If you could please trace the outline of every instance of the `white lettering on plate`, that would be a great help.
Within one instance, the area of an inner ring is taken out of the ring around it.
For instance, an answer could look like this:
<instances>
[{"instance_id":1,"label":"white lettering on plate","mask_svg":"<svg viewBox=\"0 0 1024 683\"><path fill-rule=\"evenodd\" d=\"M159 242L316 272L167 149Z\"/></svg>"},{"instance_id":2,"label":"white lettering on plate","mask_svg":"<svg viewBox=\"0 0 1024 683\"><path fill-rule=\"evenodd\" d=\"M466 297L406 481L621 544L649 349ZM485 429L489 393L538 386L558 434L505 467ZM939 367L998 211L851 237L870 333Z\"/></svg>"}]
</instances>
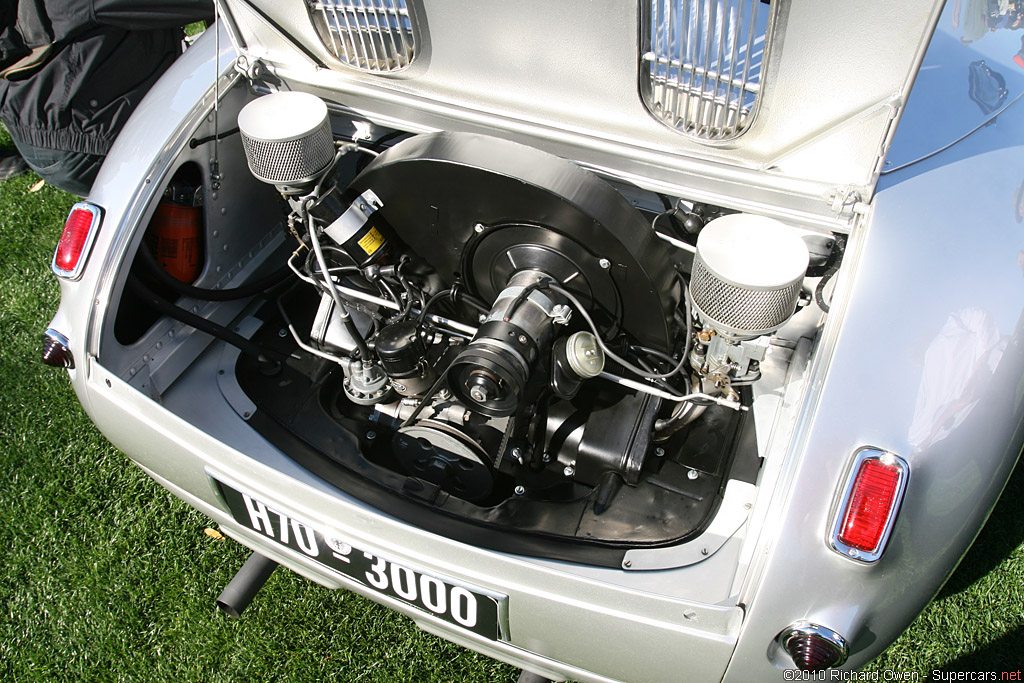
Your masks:
<instances>
[{"instance_id":1,"label":"white lettering on plate","mask_svg":"<svg viewBox=\"0 0 1024 683\"><path fill-rule=\"evenodd\" d=\"M249 513L252 528L258 531L262 530L267 535L273 537L274 533L267 507L261 502L253 500L246 494L242 494L244 502Z\"/></svg>"},{"instance_id":2,"label":"white lettering on plate","mask_svg":"<svg viewBox=\"0 0 1024 683\"><path fill-rule=\"evenodd\" d=\"M393 588L396 594L404 599L411 601L415 601L417 597L417 587L414 573L408 568L392 563L390 567L390 572Z\"/></svg>"},{"instance_id":3,"label":"white lettering on plate","mask_svg":"<svg viewBox=\"0 0 1024 683\"><path fill-rule=\"evenodd\" d=\"M419 579L421 599L424 605L431 611L437 614L445 614L447 607L447 587L443 582L433 577L421 574Z\"/></svg>"},{"instance_id":4,"label":"white lettering on plate","mask_svg":"<svg viewBox=\"0 0 1024 683\"><path fill-rule=\"evenodd\" d=\"M303 552L312 557L318 557L319 551L314 532L312 529L297 521L292 518L291 523L295 536L296 543Z\"/></svg>"},{"instance_id":5,"label":"white lettering on plate","mask_svg":"<svg viewBox=\"0 0 1024 683\"><path fill-rule=\"evenodd\" d=\"M452 588L451 594L452 602L451 609L453 617L457 623L468 628L474 627L477 622L477 605L475 597L465 589L457 586Z\"/></svg>"},{"instance_id":6,"label":"white lettering on plate","mask_svg":"<svg viewBox=\"0 0 1024 683\"><path fill-rule=\"evenodd\" d=\"M389 584L387 575L385 573L386 561L381 558L368 553L363 553L366 558L373 561L370 571L365 572L365 577L368 583L379 590L386 590Z\"/></svg>"}]
</instances>

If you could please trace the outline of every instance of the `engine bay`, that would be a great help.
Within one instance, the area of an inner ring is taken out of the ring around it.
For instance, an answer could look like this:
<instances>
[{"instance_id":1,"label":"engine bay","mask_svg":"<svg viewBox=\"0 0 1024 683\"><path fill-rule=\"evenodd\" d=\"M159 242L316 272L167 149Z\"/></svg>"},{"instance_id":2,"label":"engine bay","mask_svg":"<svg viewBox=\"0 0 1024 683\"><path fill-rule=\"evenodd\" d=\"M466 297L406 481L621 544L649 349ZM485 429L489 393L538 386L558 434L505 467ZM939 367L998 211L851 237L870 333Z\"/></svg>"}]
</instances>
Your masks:
<instances>
[{"instance_id":1,"label":"engine bay","mask_svg":"<svg viewBox=\"0 0 1024 683\"><path fill-rule=\"evenodd\" d=\"M211 297L191 284L196 272L176 273L152 236L143 242L128 278L133 304L122 303L118 326L137 319L140 305L204 331L238 349L233 374L249 405L242 415L248 424L297 463L353 496L420 527L487 548L616 567L627 550L675 545L699 536L715 516L728 480L756 483L761 460L753 416L753 391L776 332L814 299L810 278L819 276L818 299L842 252L811 253L797 230L770 218L664 196L662 211L643 211L608 181L562 157L506 140L472 133L391 133L375 139L337 139L324 101L303 92L278 92L251 100L238 114L239 136L250 173L276 195L290 245L276 271L238 289L255 298L254 329L245 336L173 311L176 295Z\"/></svg>"}]
</instances>

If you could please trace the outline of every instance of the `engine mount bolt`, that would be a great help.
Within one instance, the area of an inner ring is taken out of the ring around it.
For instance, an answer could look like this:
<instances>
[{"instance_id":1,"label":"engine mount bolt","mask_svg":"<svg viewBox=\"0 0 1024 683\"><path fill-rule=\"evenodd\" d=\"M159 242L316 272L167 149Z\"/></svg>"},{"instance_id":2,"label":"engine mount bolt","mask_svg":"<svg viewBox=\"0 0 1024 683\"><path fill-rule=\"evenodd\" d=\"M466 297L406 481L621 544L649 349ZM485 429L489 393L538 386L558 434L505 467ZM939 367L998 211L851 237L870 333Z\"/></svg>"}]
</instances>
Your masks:
<instances>
[{"instance_id":1,"label":"engine mount bolt","mask_svg":"<svg viewBox=\"0 0 1024 683\"><path fill-rule=\"evenodd\" d=\"M524 495L526 491L525 487L521 485L517 485L514 490L515 494L519 496L520 496Z\"/></svg>"},{"instance_id":2,"label":"engine mount bolt","mask_svg":"<svg viewBox=\"0 0 1024 683\"><path fill-rule=\"evenodd\" d=\"M697 470L693 469L689 469L688 473L687 474L688 479L693 480L695 480L699 478L699 473Z\"/></svg>"},{"instance_id":3,"label":"engine mount bolt","mask_svg":"<svg viewBox=\"0 0 1024 683\"><path fill-rule=\"evenodd\" d=\"M599 260L599 265L602 269L606 269L604 270L610 269L611 265L611 261L605 258L603 258Z\"/></svg>"},{"instance_id":4,"label":"engine mount bolt","mask_svg":"<svg viewBox=\"0 0 1024 683\"><path fill-rule=\"evenodd\" d=\"M567 477L571 477L575 474L575 470L573 466L566 466L563 471L563 474Z\"/></svg>"}]
</instances>

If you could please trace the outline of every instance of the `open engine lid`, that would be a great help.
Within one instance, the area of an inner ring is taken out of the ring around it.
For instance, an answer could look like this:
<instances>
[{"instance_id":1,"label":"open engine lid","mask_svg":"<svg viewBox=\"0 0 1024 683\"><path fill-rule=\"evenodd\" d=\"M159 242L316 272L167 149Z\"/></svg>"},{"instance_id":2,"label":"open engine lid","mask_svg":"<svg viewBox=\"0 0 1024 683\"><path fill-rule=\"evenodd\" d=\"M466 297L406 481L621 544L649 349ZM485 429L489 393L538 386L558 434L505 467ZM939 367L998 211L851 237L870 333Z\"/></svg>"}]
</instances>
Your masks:
<instances>
[{"instance_id":1,"label":"open engine lid","mask_svg":"<svg viewBox=\"0 0 1024 683\"><path fill-rule=\"evenodd\" d=\"M943 4L940 0L922 0L872 5L796 0L759 5L767 24L756 102L744 132L730 141L702 141L665 125L645 106L642 83L651 58L650 37L667 0L632 3L594 3L589 0L520 0L503 3L468 3L458 0L221 0L221 13L246 66L258 60L286 87L306 89L373 122L419 132L443 130L485 133L538 147L644 188L768 214L809 226L841 230L870 198L890 139ZM707 13L744 12L733 0L674 0L690 31L707 24ZM413 59L391 63L374 52L370 72L346 63L346 49L361 47L368 56L385 37L406 56L404 39L415 40ZM341 29L333 37L323 29L325 17Z\"/></svg>"}]
</instances>

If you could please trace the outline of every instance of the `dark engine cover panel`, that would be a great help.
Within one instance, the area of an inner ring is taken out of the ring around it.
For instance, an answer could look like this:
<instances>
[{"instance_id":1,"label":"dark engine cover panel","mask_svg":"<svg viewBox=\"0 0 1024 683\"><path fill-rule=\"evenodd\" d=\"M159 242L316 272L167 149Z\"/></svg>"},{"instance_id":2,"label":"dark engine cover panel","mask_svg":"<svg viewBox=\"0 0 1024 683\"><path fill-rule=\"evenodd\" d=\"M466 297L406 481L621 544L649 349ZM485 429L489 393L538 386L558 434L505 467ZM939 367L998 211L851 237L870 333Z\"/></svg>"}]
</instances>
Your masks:
<instances>
[{"instance_id":1,"label":"dark engine cover panel","mask_svg":"<svg viewBox=\"0 0 1024 683\"><path fill-rule=\"evenodd\" d=\"M492 302L513 271L537 267L560 280L587 304L593 304L607 322L620 320L625 330L644 345L667 351L671 345L670 321L681 294L664 244L655 237L645 217L616 190L595 175L562 158L520 144L481 135L458 133L434 133L405 139L376 158L350 186L358 194L370 187L383 202L382 214L402 241L431 265L449 283L459 278L480 297Z\"/></svg>"}]
</instances>

